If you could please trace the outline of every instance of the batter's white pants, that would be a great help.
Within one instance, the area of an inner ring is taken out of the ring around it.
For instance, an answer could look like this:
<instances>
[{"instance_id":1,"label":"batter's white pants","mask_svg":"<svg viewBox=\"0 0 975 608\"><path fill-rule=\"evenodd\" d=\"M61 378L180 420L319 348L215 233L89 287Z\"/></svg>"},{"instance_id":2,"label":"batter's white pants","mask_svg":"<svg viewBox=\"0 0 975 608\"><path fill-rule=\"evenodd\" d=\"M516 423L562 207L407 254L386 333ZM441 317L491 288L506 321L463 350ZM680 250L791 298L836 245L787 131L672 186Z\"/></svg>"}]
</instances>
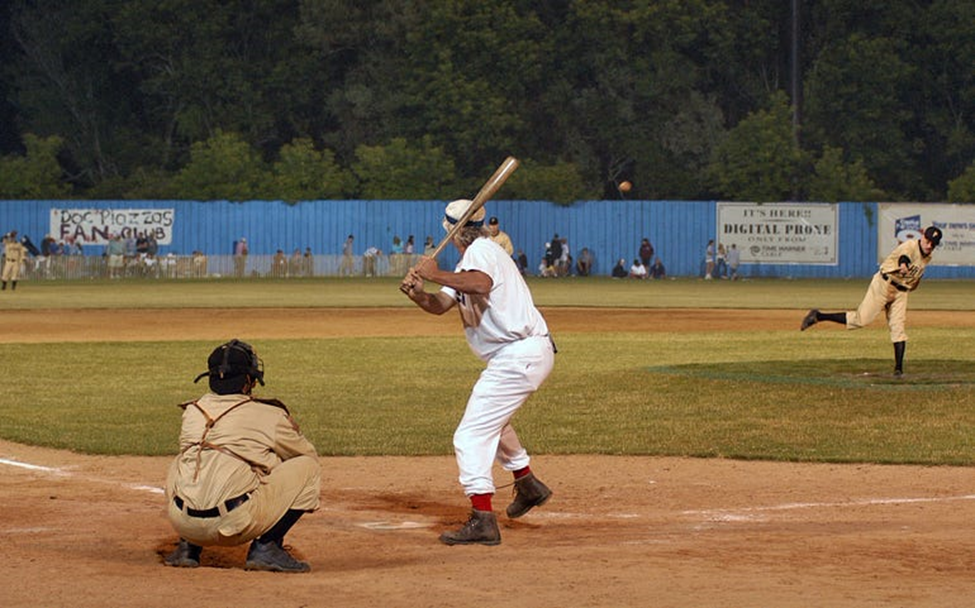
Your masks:
<instances>
[{"instance_id":1,"label":"batter's white pants","mask_svg":"<svg viewBox=\"0 0 975 608\"><path fill-rule=\"evenodd\" d=\"M459 472L459 480L467 496L478 494L493 494L495 490L492 471L495 458L506 471L516 471L529 465L529 457L510 423L510 419L531 394L538 389L551 372L554 362L554 353L551 340L547 337L532 337L512 343L499 351L491 358L474 387L466 407L464 415L454 434L453 441Z\"/></svg>"}]
</instances>

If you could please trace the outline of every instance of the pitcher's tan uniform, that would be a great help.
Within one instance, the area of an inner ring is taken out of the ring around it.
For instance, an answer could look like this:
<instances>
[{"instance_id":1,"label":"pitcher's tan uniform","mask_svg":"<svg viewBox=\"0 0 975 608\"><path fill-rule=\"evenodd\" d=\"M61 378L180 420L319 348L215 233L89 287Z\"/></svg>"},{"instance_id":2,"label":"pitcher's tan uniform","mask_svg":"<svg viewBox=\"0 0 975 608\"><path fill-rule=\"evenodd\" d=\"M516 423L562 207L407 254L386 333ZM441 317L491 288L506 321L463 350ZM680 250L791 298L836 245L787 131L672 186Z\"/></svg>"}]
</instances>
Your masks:
<instances>
[{"instance_id":1,"label":"pitcher's tan uniform","mask_svg":"<svg viewBox=\"0 0 975 608\"><path fill-rule=\"evenodd\" d=\"M197 545L238 545L256 538L271 528L290 509L309 511L319 508L320 466L316 449L303 435L283 404L274 400L261 400L245 394L220 395L208 393L196 401L185 403L180 436L180 453L170 466L166 487L169 520L182 537ZM186 512L190 509L203 510L219 509L219 517L193 517ZM227 513L225 503L232 499L240 505ZM242 496L247 496L246 502L238 503Z\"/></svg>"},{"instance_id":2,"label":"pitcher's tan uniform","mask_svg":"<svg viewBox=\"0 0 975 608\"><path fill-rule=\"evenodd\" d=\"M905 330L908 294L917 288L927 265L931 260L931 256L924 256L921 251L920 240L910 240L899 245L887 256L874 276L862 301L856 310L847 312L846 317L846 329L857 329L870 324L885 309L891 341L895 343L908 340ZM903 256L909 258L908 272L902 275L900 269L900 260Z\"/></svg>"}]
</instances>

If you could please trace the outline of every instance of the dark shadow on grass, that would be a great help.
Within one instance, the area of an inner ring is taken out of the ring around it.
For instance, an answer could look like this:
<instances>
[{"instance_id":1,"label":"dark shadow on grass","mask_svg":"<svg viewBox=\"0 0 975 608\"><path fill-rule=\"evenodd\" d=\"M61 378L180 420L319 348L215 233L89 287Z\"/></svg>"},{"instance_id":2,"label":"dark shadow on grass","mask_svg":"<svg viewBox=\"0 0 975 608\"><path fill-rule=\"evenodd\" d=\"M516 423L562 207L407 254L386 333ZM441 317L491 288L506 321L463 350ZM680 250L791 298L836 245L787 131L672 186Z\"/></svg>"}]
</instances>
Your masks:
<instances>
[{"instance_id":1,"label":"dark shadow on grass","mask_svg":"<svg viewBox=\"0 0 975 608\"><path fill-rule=\"evenodd\" d=\"M654 366L646 368L647 372L713 380L834 386L842 388L869 388L889 390L917 390L935 388L950 388L975 384L975 366L972 361L944 360L912 361L905 365L906 372L901 376L894 376L892 369L892 361L879 359L831 359L805 361L758 361L728 362L674 366Z\"/></svg>"}]
</instances>

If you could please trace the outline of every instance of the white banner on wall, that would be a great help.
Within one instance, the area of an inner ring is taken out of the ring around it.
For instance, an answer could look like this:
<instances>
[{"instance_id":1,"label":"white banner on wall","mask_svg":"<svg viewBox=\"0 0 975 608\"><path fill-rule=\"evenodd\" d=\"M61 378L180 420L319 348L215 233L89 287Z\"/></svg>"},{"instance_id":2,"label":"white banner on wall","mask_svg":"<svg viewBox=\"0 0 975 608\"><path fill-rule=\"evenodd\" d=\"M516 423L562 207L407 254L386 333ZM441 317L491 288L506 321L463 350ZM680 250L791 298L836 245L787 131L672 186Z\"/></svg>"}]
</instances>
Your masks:
<instances>
[{"instance_id":1,"label":"white banner on wall","mask_svg":"<svg viewBox=\"0 0 975 608\"><path fill-rule=\"evenodd\" d=\"M50 209L50 234L57 240L76 239L87 245L106 245L114 235L119 235L124 239L152 235L160 246L171 244L176 209L79 209Z\"/></svg>"},{"instance_id":2,"label":"white banner on wall","mask_svg":"<svg viewBox=\"0 0 975 608\"><path fill-rule=\"evenodd\" d=\"M881 203L877 206L879 210L878 233L878 264L900 243L919 238L926 227L933 225L939 227L943 233L942 241L934 253L931 265L954 266L975 266L975 205L888 203Z\"/></svg>"},{"instance_id":3,"label":"white banner on wall","mask_svg":"<svg viewBox=\"0 0 975 608\"><path fill-rule=\"evenodd\" d=\"M718 243L723 244L727 250L734 243L741 253L741 264L810 264L837 265L838 231L837 205L824 203L744 203L718 202L716 207Z\"/></svg>"}]
</instances>

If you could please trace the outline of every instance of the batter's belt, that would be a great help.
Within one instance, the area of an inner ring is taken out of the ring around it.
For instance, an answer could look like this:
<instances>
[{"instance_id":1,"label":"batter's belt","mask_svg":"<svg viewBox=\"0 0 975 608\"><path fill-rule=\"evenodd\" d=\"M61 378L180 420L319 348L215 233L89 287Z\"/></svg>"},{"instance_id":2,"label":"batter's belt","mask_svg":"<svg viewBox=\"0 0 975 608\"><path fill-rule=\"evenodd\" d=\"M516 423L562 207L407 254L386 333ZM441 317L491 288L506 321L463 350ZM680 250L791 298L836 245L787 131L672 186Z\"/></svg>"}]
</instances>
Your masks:
<instances>
[{"instance_id":1,"label":"batter's belt","mask_svg":"<svg viewBox=\"0 0 975 608\"><path fill-rule=\"evenodd\" d=\"M885 273L881 273L882 278L889 283L896 289L901 292L905 292L910 291L908 287L895 281Z\"/></svg>"}]
</instances>

